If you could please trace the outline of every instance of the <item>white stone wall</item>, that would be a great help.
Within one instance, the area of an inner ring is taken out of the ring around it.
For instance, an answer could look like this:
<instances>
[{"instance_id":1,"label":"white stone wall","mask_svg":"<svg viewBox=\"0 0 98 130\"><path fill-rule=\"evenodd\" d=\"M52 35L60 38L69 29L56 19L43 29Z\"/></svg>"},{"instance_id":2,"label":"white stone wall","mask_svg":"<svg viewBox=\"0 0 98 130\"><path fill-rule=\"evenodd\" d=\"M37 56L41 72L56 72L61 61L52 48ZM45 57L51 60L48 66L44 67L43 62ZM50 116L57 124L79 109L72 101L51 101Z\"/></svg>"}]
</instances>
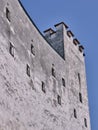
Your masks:
<instances>
[{"instance_id":1,"label":"white stone wall","mask_svg":"<svg viewBox=\"0 0 98 130\"><path fill-rule=\"evenodd\" d=\"M1 0L0 3L0 130L79 130L86 130L84 129L90 130L89 121L88 106L86 86L84 62L82 58L82 63L77 59L75 55L71 53L71 49L66 49L65 54L66 60L62 59L50 46L42 36L26 15L22 8L17 0ZM75 71L81 71L82 79L81 77L83 87L81 88L83 93L83 104L80 104L78 95L79 87L77 79L78 78L74 79ZM14 57L9 53L10 43L14 46ZM10 23L6 17L6 6L10 12ZM76 107L78 119L75 119L73 115L73 108ZM30 77L26 74L26 69L27 63L30 67ZM88 123L88 127L85 129L83 120L86 116ZM73 49L71 45L69 40L66 44L64 39L64 47L66 45ZM42 90L42 80L45 84L46 94ZM34 47L35 55L31 54L31 43ZM57 96L61 96L61 106L59 103L58 105ZM62 84L62 78L66 79L65 80L66 86L65 88ZM51 72L52 66L55 70L55 78ZM73 87L71 83L73 80L73 85ZM82 54L79 58L83 57ZM74 62L77 64L73 65L73 63ZM75 96L72 94L75 93Z\"/></svg>"}]
</instances>

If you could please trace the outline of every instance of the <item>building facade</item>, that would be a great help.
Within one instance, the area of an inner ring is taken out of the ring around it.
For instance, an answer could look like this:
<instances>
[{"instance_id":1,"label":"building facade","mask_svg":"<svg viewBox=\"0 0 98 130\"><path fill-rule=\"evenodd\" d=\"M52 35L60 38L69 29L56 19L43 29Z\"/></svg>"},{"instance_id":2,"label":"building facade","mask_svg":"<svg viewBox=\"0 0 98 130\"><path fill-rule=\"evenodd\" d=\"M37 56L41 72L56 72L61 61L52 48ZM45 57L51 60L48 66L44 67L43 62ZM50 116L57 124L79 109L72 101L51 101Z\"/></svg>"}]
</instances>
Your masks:
<instances>
[{"instance_id":1,"label":"building facade","mask_svg":"<svg viewBox=\"0 0 98 130\"><path fill-rule=\"evenodd\" d=\"M74 35L69 29L67 25L62 22L55 25L55 31L51 28L44 31L45 35L43 36L28 15L19 0L0 0L0 130L90 130L90 122L88 102L87 89L85 69L84 48L74 36Z\"/></svg>"}]
</instances>

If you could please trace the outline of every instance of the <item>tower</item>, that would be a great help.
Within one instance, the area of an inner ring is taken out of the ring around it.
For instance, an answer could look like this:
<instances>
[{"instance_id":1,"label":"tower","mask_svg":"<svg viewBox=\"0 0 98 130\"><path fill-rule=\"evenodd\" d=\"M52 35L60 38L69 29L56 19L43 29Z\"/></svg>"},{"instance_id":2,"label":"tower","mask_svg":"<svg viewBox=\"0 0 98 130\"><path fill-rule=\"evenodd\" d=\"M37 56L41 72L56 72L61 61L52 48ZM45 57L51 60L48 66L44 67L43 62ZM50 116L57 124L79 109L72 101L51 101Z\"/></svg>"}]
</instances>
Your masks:
<instances>
[{"instance_id":1,"label":"tower","mask_svg":"<svg viewBox=\"0 0 98 130\"><path fill-rule=\"evenodd\" d=\"M86 78L85 72L84 53L83 51L84 47L80 45L79 41L75 38L73 34L69 29L67 25L62 22L55 25L55 32L52 28L45 31L45 35L44 37L29 16L22 5L20 1L16 0L2 0L0 3L0 129L5 130L9 129L10 130L70 130L90 130L90 121L88 105Z\"/></svg>"},{"instance_id":2,"label":"tower","mask_svg":"<svg viewBox=\"0 0 98 130\"><path fill-rule=\"evenodd\" d=\"M51 28L52 32L48 28L45 32L44 30L45 36L45 37L49 43L50 44L65 61L66 79L66 85L68 88L68 92L69 110L70 115L69 118L70 122L69 129L74 129L72 130L79 129L79 130L86 129L87 126L89 130L90 129L90 125L89 112L88 104L87 87L86 81L85 66L85 59L84 48L68 27L65 23L61 22L61 23L55 25L56 29L56 31L55 31L52 29ZM74 118L74 119L71 120L71 117L73 114ZM55 47L55 46L58 47L57 51L55 48ZM60 47L61 46L62 49L61 50ZM62 53L61 51L62 50Z\"/></svg>"}]
</instances>

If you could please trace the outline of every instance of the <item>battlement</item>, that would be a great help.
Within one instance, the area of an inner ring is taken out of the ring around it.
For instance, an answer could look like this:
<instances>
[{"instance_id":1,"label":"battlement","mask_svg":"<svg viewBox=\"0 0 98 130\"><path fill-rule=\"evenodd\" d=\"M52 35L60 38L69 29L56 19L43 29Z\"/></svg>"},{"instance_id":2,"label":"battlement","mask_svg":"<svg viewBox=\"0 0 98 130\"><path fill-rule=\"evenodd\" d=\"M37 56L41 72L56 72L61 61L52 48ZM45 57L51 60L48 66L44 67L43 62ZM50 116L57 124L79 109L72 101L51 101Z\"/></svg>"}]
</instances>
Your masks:
<instances>
[{"instance_id":1,"label":"battlement","mask_svg":"<svg viewBox=\"0 0 98 130\"><path fill-rule=\"evenodd\" d=\"M67 34L70 39L72 37L73 39L74 35L70 29L69 31L68 29Z\"/></svg>"},{"instance_id":2,"label":"battlement","mask_svg":"<svg viewBox=\"0 0 98 130\"><path fill-rule=\"evenodd\" d=\"M53 25L57 28L56 29L60 28L58 27L62 25L67 29L70 28L63 22L61 22L60 23Z\"/></svg>"},{"instance_id":3,"label":"battlement","mask_svg":"<svg viewBox=\"0 0 98 130\"><path fill-rule=\"evenodd\" d=\"M45 36L46 35L51 35L55 33L57 33L52 29L50 28L44 31Z\"/></svg>"},{"instance_id":4,"label":"battlement","mask_svg":"<svg viewBox=\"0 0 98 130\"><path fill-rule=\"evenodd\" d=\"M71 30L69 28L64 22L60 22L62 23L59 23L55 25L54 24L55 30L51 29L53 28L50 28L44 31L45 37L45 38L56 52L64 59L65 59L65 55L64 52L65 54L64 50L65 52L64 41L64 37L65 37L70 40L70 45L71 43L74 44L78 49L79 53L82 53L82 56L85 56L84 52L84 48L80 43L76 37L75 39L75 36Z\"/></svg>"}]
</instances>

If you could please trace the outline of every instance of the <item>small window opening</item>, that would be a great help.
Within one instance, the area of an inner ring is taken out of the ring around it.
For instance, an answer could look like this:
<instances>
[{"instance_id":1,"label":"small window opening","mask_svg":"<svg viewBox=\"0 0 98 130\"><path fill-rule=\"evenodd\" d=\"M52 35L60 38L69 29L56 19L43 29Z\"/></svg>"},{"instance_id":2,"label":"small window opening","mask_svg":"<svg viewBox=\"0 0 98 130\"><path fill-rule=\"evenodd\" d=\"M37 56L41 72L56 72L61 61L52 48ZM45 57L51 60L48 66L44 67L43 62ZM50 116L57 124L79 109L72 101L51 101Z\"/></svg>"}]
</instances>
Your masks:
<instances>
[{"instance_id":1,"label":"small window opening","mask_svg":"<svg viewBox=\"0 0 98 130\"><path fill-rule=\"evenodd\" d=\"M55 70L56 69L52 68L52 76L56 77L55 76Z\"/></svg>"},{"instance_id":2,"label":"small window opening","mask_svg":"<svg viewBox=\"0 0 98 130\"><path fill-rule=\"evenodd\" d=\"M14 57L14 47L10 41L10 45L9 50L10 54Z\"/></svg>"},{"instance_id":3,"label":"small window opening","mask_svg":"<svg viewBox=\"0 0 98 130\"><path fill-rule=\"evenodd\" d=\"M80 73L78 73L78 78L79 84L81 87L81 80Z\"/></svg>"},{"instance_id":4,"label":"small window opening","mask_svg":"<svg viewBox=\"0 0 98 130\"><path fill-rule=\"evenodd\" d=\"M79 93L79 99L82 104L82 95L83 94Z\"/></svg>"},{"instance_id":5,"label":"small window opening","mask_svg":"<svg viewBox=\"0 0 98 130\"><path fill-rule=\"evenodd\" d=\"M62 78L62 84L65 88L65 80L66 79Z\"/></svg>"},{"instance_id":6,"label":"small window opening","mask_svg":"<svg viewBox=\"0 0 98 130\"><path fill-rule=\"evenodd\" d=\"M74 111L74 117L77 118L77 113L75 108Z\"/></svg>"},{"instance_id":7,"label":"small window opening","mask_svg":"<svg viewBox=\"0 0 98 130\"><path fill-rule=\"evenodd\" d=\"M27 70L27 74L30 78L30 68L28 64L27 63L27 67L26 70L27 68L26 72Z\"/></svg>"},{"instance_id":8,"label":"small window opening","mask_svg":"<svg viewBox=\"0 0 98 130\"><path fill-rule=\"evenodd\" d=\"M58 103L59 104L61 105L61 96L58 95L57 97Z\"/></svg>"},{"instance_id":9,"label":"small window opening","mask_svg":"<svg viewBox=\"0 0 98 130\"><path fill-rule=\"evenodd\" d=\"M84 124L86 128L87 126L87 120L88 119L84 118Z\"/></svg>"},{"instance_id":10,"label":"small window opening","mask_svg":"<svg viewBox=\"0 0 98 130\"><path fill-rule=\"evenodd\" d=\"M45 94L46 93L45 86L45 84L42 80L42 90Z\"/></svg>"},{"instance_id":11,"label":"small window opening","mask_svg":"<svg viewBox=\"0 0 98 130\"><path fill-rule=\"evenodd\" d=\"M31 44L31 52L34 56L35 55L35 51L34 46L35 45Z\"/></svg>"},{"instance_id":12,"label":"small window opening","mask_svg":"<svg viewBox=\"0 0 98 130\"><path fill-rule=\"evenodd\" d=\"M10 23L10 12L8 8L6 6L6 17Z\"/></svg>"}]
</instances>

